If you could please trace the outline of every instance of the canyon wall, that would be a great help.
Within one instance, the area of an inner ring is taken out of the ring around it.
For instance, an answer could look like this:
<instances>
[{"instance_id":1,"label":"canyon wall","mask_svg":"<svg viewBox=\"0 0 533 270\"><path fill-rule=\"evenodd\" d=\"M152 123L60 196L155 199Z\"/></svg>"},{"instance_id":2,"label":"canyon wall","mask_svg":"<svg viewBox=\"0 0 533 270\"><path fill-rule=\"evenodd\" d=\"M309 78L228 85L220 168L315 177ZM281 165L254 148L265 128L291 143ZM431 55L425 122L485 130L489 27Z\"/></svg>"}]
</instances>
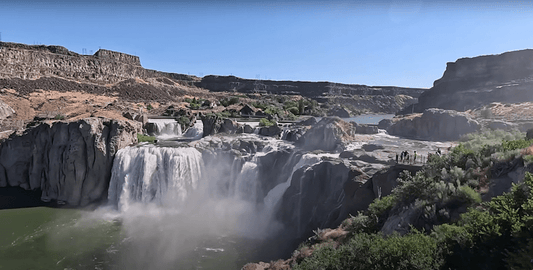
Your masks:
<instances>
[{"instance_id":1,"label":"canyon wall","mask_svg":"<svg viewBox=\"0 0 533 270\"><path fill-rule=\"evenodd\" d=\"M428 108L437 108L463 111L476 108L494 102L513 103L533 101L533 50L528 49L508 52L497 55L488 55L469 58L462 58L447 64L446 70L441 78L435 81L433 87L420 95L417 103L403 110L400 114L406 114L414 112L422 112Z\"/></svg>"},{"instance_id":2,"label":"canyon wall","mask_svg":"<svg viewBox=\"0 0 533 270\"><path fill-rule=\"evenodd\" d=\"M102 84L112 84L125 80L138 78L143 79L161 77L182 81L193 81L198 80L198 77L181 74L163 72L146 69L142 67L138 56L129 55L124 53L101 49L93 55L83 55L72 52L61 46L28 45L15 43L0 42L0 78L37 79L41 77L52 76L72 79L82 82L88 82Z\"/></svg>"},{"instance_id":3,"label":"canyon wall","mask_svg":"<svg viewBox=\"0 0 533 270\"><path fill-rule=\"evenodd\" d=\"M137 142L136 134L140 131L140 123L113 120L102 118L89 118L74 122L56 122L52 124L43 124L27 130L20 136L12 136L0 143L0 187L20 187L27 190L42 190L41 200L46 202L52 200L72 206L85 206L89 204L106 198L115 153L120 149Z\"/></svg>"}]
</instances>

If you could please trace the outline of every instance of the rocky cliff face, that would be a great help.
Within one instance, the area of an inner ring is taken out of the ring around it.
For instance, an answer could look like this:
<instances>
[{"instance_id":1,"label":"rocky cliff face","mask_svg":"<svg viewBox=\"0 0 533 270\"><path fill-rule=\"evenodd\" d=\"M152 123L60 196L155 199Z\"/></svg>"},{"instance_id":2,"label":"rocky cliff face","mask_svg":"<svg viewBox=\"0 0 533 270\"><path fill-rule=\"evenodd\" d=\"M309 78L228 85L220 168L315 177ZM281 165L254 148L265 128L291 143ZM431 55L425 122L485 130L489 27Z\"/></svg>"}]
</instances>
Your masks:
<instances>
[{"instance_id":1,"label":"rocky cliff face","mask_svg":"<svg viewBox=\"0 0 533 270\"><path fill-rule=\"evenodd\" d=\"M12 136L0 143L0 187L19 187L29 190L42 190L41 200L46 201L54 200L73 206L83 206L106 198L114 155L120 149L126 146L137 142L136 133L140 131L140 124L99 118L90 118L74 122L57 122L50 125L43 124L28 130L22 136Z\"/></svg>"},{"instance_id":2,"label":"rocky cliff face","mask_svg":"<svg viewBox=\"0 0 533 270\"><path fill-rule=\"evenodd\" d=\"M75 79L79 81L103 84L116 83L123 80L139 78L144 79L155 77L166 77L170 79L185 81L193 81L198 79L194 76L162 72L153 70L144 69L141 65L138 57L128 54L101 49L93 55L82 55L72 52L61 46L27 45L14 43L0 42L0 78L37 79L41 77L52 76Z\"/></svg>"},{"instance_id":3,"label":"rocky cliff face","mask_svg":"<svg viewBox=\"0 0 533 270\"><path fill-rule=\"evenodd\" d=\"M428 140L452 141L457 140L464 134L477 131L481 127L478 122L474 120L467 114L450 110L434 109L426 109L423 114L415 114L402 118L396 120L392 125L387 128L387 132L392 135Z\"/></svg>"},{"instance_id":4,"label":"rocky cliff face","mask_svg":"<svg viewBox=\"0 0 533 270\"><path fill-rule=\"evenodd\" d=\"M346 209L344 188L347 182L354 181L356 176L362 175L363 173L340 160L333 160L331 161L324 161L309 167L304 167L296 171L293 176L289 187L283 196L278 217L296 237L301 237L306 235L318 228L326 228L336 226L348 215L348 209Z\"/></svg>"},{"instance_id":5,"label":"rocky cliff face","mask_svg":"<svg viewBox=\"0 0 533 270\"><path fill-rule=\"evenodd\" d=\"M413 88L408 88L389 86L373 86L333 83L329 82L278 81L245 79L232 76L219 76L209 75L194 83L199 87L207 89L211 91L222 91L246 93L278 94L285 95L299 95L314 99L320 102L328 102L332 104L341 105L345 106L355 111L365 111L387 113L394 113L406 106L416 102L416 98L427 89Z\"/></svg>"},{"instance_id":6,"label":"rocky cliff face","mask_svg":"<svg viewBox=\"0 0 533 270\"><path fill-rule=\"evenodd\" d=\"M515 103L529 101L533 101L533 49L508 52L497 55L489 55L470 58L462 58L448 64L442 78L435 81L433 87L420 95L418 103L411 107L405 109L401 113L421 112L428 108L438 108L462 111L479 107L494 102L500 102Z\"/></svg>"},{"instance_id":7,"label":"rocky cliff face","mask_svg":"<svg viewBox=\"0 0 533 270\"><path fill-rule=\"evenodd\" d=\"M425 89L413 88L406 88L390 86L376 86L356 85L325 82L286 81L259 80L245 79L232 76L220 76L211 75L203 77L196 85L212 91L229 91L247 93L264 93L294 95L296 94L308 97L322 97L329 94L334 95L378 95L393 96L402 94L414 97L418 97Z\"/></svg>"}]
</instances>

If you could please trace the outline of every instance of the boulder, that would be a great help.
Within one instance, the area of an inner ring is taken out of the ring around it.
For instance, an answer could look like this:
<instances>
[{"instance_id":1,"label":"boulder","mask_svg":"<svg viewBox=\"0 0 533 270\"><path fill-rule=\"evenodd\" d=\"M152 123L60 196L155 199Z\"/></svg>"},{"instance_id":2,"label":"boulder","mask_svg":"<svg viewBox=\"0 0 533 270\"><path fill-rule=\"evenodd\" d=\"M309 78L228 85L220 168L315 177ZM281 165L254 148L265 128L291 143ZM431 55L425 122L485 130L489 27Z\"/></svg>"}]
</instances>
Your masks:
<instances>
[{"instance_id":1,"label":"boulder","mask_svg":"<svg viewBox=\"0 0 533 270\"><path fill-rule=\"evenodd\" d=\"M364 151L371 152L377 150L383 149L385 148L381 145L373 144L365 144L361 147Z\"/></svg>"},{"instance_id":2,"label":"boulder","mask_svg":"<svg viewBox=\"0 0 533 270\"><path fill-rule=\"evenodd\" d=\"M243 131L239 132L239 127L242 125L239 125L236 121L229 119L224 119L219 132L223 132L228 134L243 133Z\"/></svg>"},{"instance_id":3,"label":"boulder","mask_svg":"<svg viewBox=\"0 0 533 270\"><path fill-rule=\"evenodd\" d=\"M337 116L343 118L348 118L350 117L350 113L343 107L337 106L328 111L328 116Z\"/></svg>"},{"instance_id":4,"label":"boulder","mask_svg":"<svg viewBox=\"0 0 533 270\"><path fill-rule=\"evenodd\" d=\"M306 150L311 151L316 150L333 151L342 148L342 144L353 139L353 135L355 134L355 129L353 125L344 121L337 117L325 117L310 129L301 137L296 142L296 144Z\"/></svg>"},{"instance_id":5,"label":"boulder","mask_svg":"<svg viewBox=\"0 0 533 270\"><path fill-rule=\"evenodd\" d=\"M8 105L1 100L0 101L0 120L3 120L9 117L15 113L15 111Z\"/></svg>"},{"instance_id":6,"label":"boulder","mask_svg":"<svg viewBox=\"0 0 533 270\"><path fill-rule=\"evenodd\" d=\"M208 114L206 115L202 115L200 116L203 124L203 137L216 134L220 131L223 120L216 115L214 114Z\"/></svg>"},{"instance_id":7,"label":"boulder","mask_svg":"<svg viewBox=\"0 0 533 270\"><path fill-rule=\"evenodd\" d=\"M387 129L393 124L393 120L391 119L382 119L378 124L378 129L382 129L386 130Z\"/></svg>"},{"instance_id":8,"label":"boulder","mask_svg":"<svg viewBox=\"0 0 533 270\"><path fill-rule=\"evenodd\" d=\"M296 123L296 125L300 125L305 126L314 125L319 122L317 120L315 117L311 117Z\"/></svg>"},{"instance_id":9,"label":"boulder","mask_svg":"<svg viewBox=\"0 0 533 270\"><path fill-rule=\"evenodd\" d=\"M153 136L157 135L158 131L158 128L156 123L148 122L142 127L145 129L146 134Z\"/></svg>"},{"instance_id":10,"label":"boulder","mask_svg":"<svg viewBox=\"0 0 533 270\"><path fill-rule=\"evenodd\" d=\"M388 128L387 132L392 135L416 138L427 140L452 141L458 140L462 135L480 130L480 124L471 118L468 114L450 110L445 110L432 108L427 110L422 114L416 114L407 116L395 121L393 125Z\"/></svg>"},{"instance_id":11,"label":"boulder","mask_svg":"<svg viewBox=\"0 0 533 270\"><path fill-rule=\"evenodd\" d=\"M246 124L245 124L243 128L243 133L253 133L254 131L254 127L253 129L250 125Z\"/></svg>"},{"instance_id":12,"label":"boulder","mask_svg":"<svg viewBox=\"0 0 533 270\"><path fill-rule=\"evenodd\" d=\"M281 139L294 142L299 140L308 129L308 128L300 126L292 126L285 128L282 132Z\"/></svg>"},{"instance_id":13,"label":"boulder","mask_svg":"<svg viewBox=\"0 0 533 270\"><path fill-rule=\"evenodd\" d=\"M351 122L354 126L356 129L356 133L361 134L377 134L378 132L378 127L374 125L366 124L358 124L354 122Z\"/></svg>"},{"instance_id":14,"label":"boulder","mask_svg":"<svg viewBox=\"0 0 533 270\"><path fill-rule=\"evenodd\" d=\"M528 130L527 129L526 136L526 137L528 140L533 139L533 128Z\"/></svg>"},{"instance_id":15,"label":"boulder","mask_svg":"<svg viewBox=\"0 0 533 270\"><path fill-rule=\"evenodd\" d=\"M137 122L121 121L102 118L89 118L73 122L57 122L51 125L43 124L25 131L22 136L12 136L0 145L0 186L20 187L27 190L42 190L41 200L46 202L53 200L73 206L83 206L106 199L114 156L118 150L132 144L137 143L137 133L141 131L141 124Z\"/></svg>"},{"instance_id":16,"label":"boulder","mask_svg":"<svg viewBox=\"0 0 533 270\"><path fill-rule=\"evenodd\" d=\"M271 125L273 126L265 127L261 127L259 131L259 134L265 136L276 136L280 135L282 130L281 129L280 127L276 125Z\"/></svg>"}]
</instances>

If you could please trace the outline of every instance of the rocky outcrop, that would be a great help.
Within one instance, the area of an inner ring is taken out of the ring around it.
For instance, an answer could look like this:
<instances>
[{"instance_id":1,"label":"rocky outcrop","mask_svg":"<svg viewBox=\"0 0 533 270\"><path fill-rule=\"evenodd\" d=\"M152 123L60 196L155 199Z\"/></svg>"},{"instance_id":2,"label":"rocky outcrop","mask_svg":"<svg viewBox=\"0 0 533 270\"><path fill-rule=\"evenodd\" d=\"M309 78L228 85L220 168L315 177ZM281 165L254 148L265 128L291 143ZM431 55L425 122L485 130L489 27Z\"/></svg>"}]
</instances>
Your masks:
<instances>
[{"instance_id":1,"label":"rocky outcrop","mask_svg":"<svg viewBox=\"0 0 533 270\"><path fill-rule=\"evenodd\" d=\"M280 127L277 125L274 125L266 127L261 127L259 131L259 134L264 136L268 136L272 137L280 135L282 131Z\"/></svg>"},{"instance_id":2,"label":"rocky outcrop","mask_svg":"<svg viewBox=\"0 0 533 270\"><path fill-rule=\"evenodd\" d=\"M336 106L328 111L328 116L335 116L343 118L347 118L350 117L350 113L344 108L339 106Z\"/></svg>"},{"instance_id":3,"label":"rocky outcrop","mask_svg":"<svg viewBox=\"0 0 533 270\"><path fill-rule=\"evenodd\" d=\"M348 214L347 203L345 202L348 198L345 193L345 187L349 181L356 181L356 177L363 175L363 173L340 160L327 160L309 167L307 166L297 170L293 174L290 186L284 194L279 209L278 218L286 225L287 229L293 232L296 237L301 237L307 235L317 228L333 227L338 225L345 219ZM373 200L372 196L368 196L369 201Z\"/></svg>"},{"instance_id":4,"label":"rocky outcrop","mask_svg":"<svg viewBox=\"0 0 533 270\"><path fill-rule=\"evenodd\" d=\"M43 77L59 77L75 79L79 81L92 82L101 84L110 83L116 83L125 80L139 78L144 79L161 77L181 81L194 81L199 79L197 77L188 75L169 73L145 69L141 66L139 58L135 56L113 51L101 49L93 55L81 55L60 46L28 45L15 43L0 42L0 78L12 78L29 79L33 80Z\"/></svg>"},{"instance_id":5,"label":"rocky outcrop","mask_svg":"<svg viewBox=\"0 0 533 270\"><path fill-rule=\"evenodd\" d=\"M395 119L393 124L387 129L387 132L392 135L422 139L427 140L450 141L456 140L465 134L477 131L480 127L478 122L470 118L467 114L450 110L434 109L428 109L422 114L414 114L399 119Z\"/></svg>"},{"instance_id":6,"label":"rocky outcrop","mask_svg":"<svg viewBox=\"0 0 533 270\"><path fill-rule=\"evenodd\" d=\"M0 101L0 121L5 119L9 117L15 113L15 111L8 105L1 100Z\"/></svg>"},{"instance_id":7,"label":"rocky outcrop","mask_svg":"<svg viewBox=\"0 0 533 270\"><path fill-rule=\"evenodd\" d=\"M378 132L378 126L374 125L366 124L358 124L354 122L351 122L353 126L357 129L354 131L358 134L377 134Z\"/></svg>"},{"instance_id":8,"label":"rocky outcrop","mask_svg":"<svg viewBox=\"0 0 533 270\"><path fill-rule=\"evenodd\" d=\"M469 58L462 58L448 64L442 78L435 81L432 88L420 95L418 103L403 110L400 114L405 114L415 112L422 112L428 108L438 108L462 111L479 107L494 102L516 103L520 102L533 101L533 49L508 52L497 55L488 55Z\"/></svg>"},{"instance_id":9,"label":"rocky outcrop","mask_svg":"<svg viewBox=\"0 0 533 270\"><path fill-rule=\"evenodd\" d=\"M90 118L74 122L58 122L51 124L43 124L25 131L21 136L12 136L0 144L0 187L20 187L27 190L42 190L41 200L46 201L53 200L73 206L85 206L89 204L106 198L114 156L119 149L137 142L136 134L141 130L141 123L112 120L101 118Z\"/></svg>"},{"instance_id":10,"label":"rocky outcrop","mask_svg":"<svg viewBox=\"0 0 533 270\"><path fill-rule=\"evenodd\" d=\"M337 117L327 117L321 119L318 123L313 126L302 136L296 141L296 144L306 150L311 151L316 150L333 151L341 149L343 143L351 140L357 129L351 124L342 120Z\"/></svg>"},{"instance_id":11,"label":"rocky outcrop","mask_svg":"<svg viewBox=\"0 0 533 270\"><path fill-rule=\"evenodd\" d=\"M226 91L231 92L294 95L301 95L321 102L340 105L345 107L352 111L360 111L387 113L394 113L403 108L417 101L417 97L426 89L416 88L406 88L390 86L373 86L333 83L329 82L278 81L245 79L232 76L220 76L211 75L203 77L200 81L195 83L196 86L216 92ZM329 115L334 115L341 116L334 112ZM343 113L341 117L350 117Z\"/></svg>"}]
</instances>

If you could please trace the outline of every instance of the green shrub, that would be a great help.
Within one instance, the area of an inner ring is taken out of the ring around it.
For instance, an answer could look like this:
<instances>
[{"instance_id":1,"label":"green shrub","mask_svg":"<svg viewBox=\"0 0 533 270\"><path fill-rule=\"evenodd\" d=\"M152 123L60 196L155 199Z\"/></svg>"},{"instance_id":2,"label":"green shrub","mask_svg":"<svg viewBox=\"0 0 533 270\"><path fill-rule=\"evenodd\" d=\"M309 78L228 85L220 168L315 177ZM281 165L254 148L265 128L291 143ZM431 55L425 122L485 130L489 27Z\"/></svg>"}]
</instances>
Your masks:
<instances>
[{"instance_id":1,"label":"green shrub","mask_svg":"<svg viewBox=\"0 0 533 270\"><path fill-rule=\"evenodd\" d=\"M148 104L146 108L148 109L146 110L152 110L153 108L154 107L150 104Z\"/></svg>"},{"instance_id":2,"label":"green shrub","mask_svg":"<svg viewBox=\"0 0 533 270\"><path fill-rule=\"evenodd\" d=\"M502 150L504 151L508 151L521 149L526 148L533 144L533 139L528 140L524 139L521 139L517 140L507 140L502 143Z\"/></svg>"},{"instance_id":3,"label":"green shrub","mask_svg":"<svg viewBox=\"0 0 533 270\"><path fill-rule=\"evenodd\" d=\"M189 109L196 110L200 109L201 105L202 104L194 103L190 103L189 107L191 108Z\"/></svg>"},{"instance_id":4,"label":"green shrub","mask_svg":"<svg viewBox=\"0 0 533 270\"><path fill-rule=\"evenodd\" d=\"M373 227L375 223L370 217L359 212L357 216L351 216L351 217L344 220L342 224L345 229L346 230L352 233L372 233L377 231L375 227L374 229Z\"/></svg>"},{"instance_id":5,"label":"green shrub","mask_svg":"<svg viewBox=\"0 0 533 270\"><path fill-rule=\"evenodd\" d=\"M480 194L470 187L466 185L463 185L458 188L455 195L458 198L462 201L469 205L481 203L482 199Z\"/></svg>"},{"instance_id":6,"label":"green shrub","mask_svg":"<svg viewBox=\"0 0 533 270\"><path fill-rule=\"evenodd\" d=\"M64 120L65 118L65 116L61 114L57 114L54 118L56 120Z\"/></svg>"},{"instance_id":7,"label":"green shrub","mask_svg":"<svg viewBox=\"0 0 533 270\"><path fill-rule=\"evenodd\" d=\"M405 236L393 235L386 238L378 234L368 234L362 233L354 235L347 244L335 248L330 245L325 245L315 250L311 256L305 259L299 264L294 267L294 269L339 269L434 269L439 269L442 262L438 256L438 251L435 239L416 231Z\"/></svg>"},{"instance_id":8,"label":"green shrub","mask_svg":"<svg viewBox=\"0 0 533 270\"><path fill-rule=\"evenodd\" d=\"M525 166L527 166L532 163L533 163L533 155L526 155L524 156L523 157L523 161L524 159Z\"/></svg>"},{"instance_id":9,"label":"green shrub","mask_svg":"<svg viewBox=\"0 0 533 270\"><path fill-rule=\"evenodd\" d=\"M183 115L181 116L176 119L179 124L183 127L189 127L190 125L190 119L186 116Z\"/></svg>"},{"instance_id":10,"label":"green shrub","mask_svg":"<svg viewBox=\"0 0 533 270\"><path fill-rule=\"evenodd\" d=\"M287 111L294 115L296 115L300 114L300 113L297 107L291 107L287 109Z\"/></svg>"},{"instance_id":11,"label":"green shrub","mask_svg":"<svg viewBox=\"0 0 533 270\"><path fill-rule=\"evenodd\" d=\"M272 116L277 115L279 117L283 115L283 109L275 106L269 105L265 110L264 112L267 114L274 115Z\"/></svg>"},{"instance_id":12,"label":"green shrub","mask_svg":"<svg viewBox=\"0 0 533 270\"><path fill-rule=\"evenodd\" d=\"M236 96L228 98L222 98L224 99L220 100L220 104L224 106L225 107L236 104L239 102L239 97L234 97Z\"/></svg>"},{"instance_id":13,"label":"green shrub","mask_svg":"<svg viewBox=\"0 0 533 270\"><path fill-rule=\"evenodd\" d=\"M266 103L260 102L252 102L251 105L264 111L267 107L268 105Z\"/></svg>"},{"instance_id":14,"label":"green shrub","mask_svg":"<svg viewBox=\"0 0 533 270\"><path fill-rule=\"evenodd\" d=\"M138 133L137 135L138 141L139 143L144 142L154 143L156 139L154 136L149 136Z\"/></svg>"},{"instance_id":15,"label":"green shrub","mask_svg":"<svg viewBox=\"0 0 533 270\"><path fill-rule=\"evenodd\" d=\"M277 125L278 124L274 121L271 121L266 118L261 118L259 122L259 126L266 127Z\"/></svg>"}]
</instances>

